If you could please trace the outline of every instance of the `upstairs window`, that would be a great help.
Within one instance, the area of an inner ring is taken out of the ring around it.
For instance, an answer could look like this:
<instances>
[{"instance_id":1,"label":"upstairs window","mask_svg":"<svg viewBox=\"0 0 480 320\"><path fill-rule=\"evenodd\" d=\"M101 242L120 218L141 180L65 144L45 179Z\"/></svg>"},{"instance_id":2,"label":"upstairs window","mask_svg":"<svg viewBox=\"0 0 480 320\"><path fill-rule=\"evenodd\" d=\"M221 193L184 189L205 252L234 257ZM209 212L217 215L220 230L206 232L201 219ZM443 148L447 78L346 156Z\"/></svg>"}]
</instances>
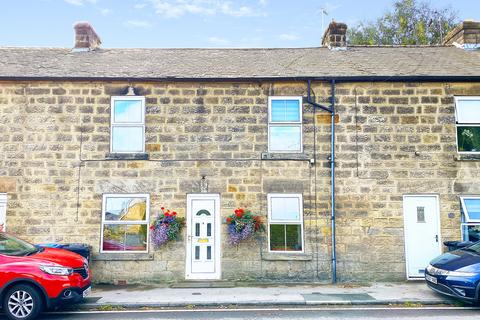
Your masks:
<instances>
[{"instance_id":1,"label":"upstairs window","mask_svg":"<svg viewBox=\"0 0 480 320\"><path fill-rule=\"evenodd\" d=\"M456 132L457 134L457 148L459 153L475 153L480 152L480 97L472 97L474 96L467 97L455 97Z\"/></svg>"},{"instance_id":2,"label":"upstairs window","mask_svg":"<svg viewBox=\"0 0 480 320\"><path fill-rule=\"evenodd\" d=\"M287 153L300 153L303 151L302 132L302 97L292 97L278 96L276 97L269 97L268 104L269 115L268 132L268 152Z\"/></svg>"},{"instance_id":3,"label":"upstairs window","mask_svg":"<svg viewBox=\"0 0 480 320\"><path fill-rule=\"evenodd\" d=\"M462 196L460 198L463 215L462 222L462 233L464 241L470 241L474 242L480 240L480 196Z\"/></svg>"},{"instance_id":4,"label":"upstairs window","mask_svg":"<svg viewBox=\"0 0 480 320\"><path fill-rule=\"evenodd\" d=\"M129 96L120 96L111 98L111 130L110 153L145 153L145 97Z\"/></svg>"},{"instance_id":5,"label":"upstairs window","mask_svg":"<svg viewBox=\"0 0 480 320\"><path fill-rule=\"evenodd\" d=\"M301 194L268 194L268 222L269 250L272 252L303 252L304 245L303 236L303 202Z\"/></svg>"}]
</instances>

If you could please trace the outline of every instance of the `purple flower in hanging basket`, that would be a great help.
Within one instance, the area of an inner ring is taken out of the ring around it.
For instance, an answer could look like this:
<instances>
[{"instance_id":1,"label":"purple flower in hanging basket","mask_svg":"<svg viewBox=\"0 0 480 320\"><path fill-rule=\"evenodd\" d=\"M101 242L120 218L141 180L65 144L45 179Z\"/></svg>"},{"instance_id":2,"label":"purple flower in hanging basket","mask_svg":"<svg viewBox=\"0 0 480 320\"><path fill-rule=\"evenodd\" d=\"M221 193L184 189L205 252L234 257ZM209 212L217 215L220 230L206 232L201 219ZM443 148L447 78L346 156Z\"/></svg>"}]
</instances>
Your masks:
<instances>
[{"instance_id":1,"label":"purple flower in hanging basket","mask_svg":"<svg viewBox=\"0 0 480 320\"><path fill-rule=\"evenodd\" d=\"M164 223L161 223L158 227L153 229L152 232L152 240L153 244L157 247L159 247L166 243L168 240L168 225Z\"/></svg>"}]
</instances>

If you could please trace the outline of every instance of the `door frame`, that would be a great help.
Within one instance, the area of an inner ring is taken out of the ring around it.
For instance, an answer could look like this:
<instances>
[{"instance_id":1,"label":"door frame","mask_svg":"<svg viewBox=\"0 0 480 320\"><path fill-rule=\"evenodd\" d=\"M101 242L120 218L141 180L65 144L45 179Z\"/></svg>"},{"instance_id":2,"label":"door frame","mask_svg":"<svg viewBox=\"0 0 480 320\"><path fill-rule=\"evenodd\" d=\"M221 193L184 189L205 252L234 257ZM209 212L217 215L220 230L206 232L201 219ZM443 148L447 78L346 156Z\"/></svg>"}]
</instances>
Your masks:
<instances>
[{"instance_id":1,"label":"door frame","mask_svg":"<svg viewBox=\"0 0 480 320\"><path fill-rule=\"evenodd\" d=\"M404 225L404 240L405 260L406 276L407 280L424 280L424 277L414 277L410 276L408 268L409 264L408 256L407 233L407 228L405 208L405 198L426 197L434 197L436 201L437 226L438 238L438 251L440 255L442 252L441 229L440 203L439 194L404 194L402 198L402 206Z\"/></svg>"},{"instance_id":2,"label":"door frame","mask_svg":"<svg viewBox=\"0 0 480 320\"><path fill-rule=\"evenodd\" d=\"M221 198L219 193L195 193L193 194L187 194L187 204L186 219L187 233L186 242L185 278L187 280L221 280L221 243L220 238L221 234L220 205ZM203 274L193 274L191 268L192 249L191 236L192 231L191 216L191 201L194 199L208 199L215 200L214 229L214 233L215 239L214 244L215 248L214 252L215 266L215 272L206 276Z\"/></svg>"}]
</instances>

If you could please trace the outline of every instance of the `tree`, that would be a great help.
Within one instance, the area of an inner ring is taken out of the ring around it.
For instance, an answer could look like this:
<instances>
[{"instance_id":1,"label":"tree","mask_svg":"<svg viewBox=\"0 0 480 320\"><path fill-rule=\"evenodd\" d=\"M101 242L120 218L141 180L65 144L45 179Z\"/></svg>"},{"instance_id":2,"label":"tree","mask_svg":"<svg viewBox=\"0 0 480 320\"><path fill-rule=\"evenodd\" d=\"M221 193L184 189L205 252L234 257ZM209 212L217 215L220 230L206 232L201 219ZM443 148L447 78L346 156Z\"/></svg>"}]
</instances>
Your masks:
<instances>
[{"instance_id":1,"label":"tree","mask_svg":"<svg viewBox=\"0 0 480 320\"><path fill-rule=\"evenodd\" d=\"M423 2L415 0L396 0L393 5L393 11L387 12L374 22L362 22L350 29L347 36L349 44L356 45L424 45L441 44L446 34L458 24L457 12L450 7L439 9L432 7L429 2Z\"/></svg>"}]
</instances>

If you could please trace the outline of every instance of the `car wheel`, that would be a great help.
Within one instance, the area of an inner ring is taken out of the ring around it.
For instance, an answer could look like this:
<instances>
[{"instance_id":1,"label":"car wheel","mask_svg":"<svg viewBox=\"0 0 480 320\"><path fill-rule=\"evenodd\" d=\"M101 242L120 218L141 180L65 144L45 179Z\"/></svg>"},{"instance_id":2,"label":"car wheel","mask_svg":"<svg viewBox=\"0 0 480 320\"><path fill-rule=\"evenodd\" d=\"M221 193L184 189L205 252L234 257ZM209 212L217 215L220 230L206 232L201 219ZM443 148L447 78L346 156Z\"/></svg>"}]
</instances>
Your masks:
<instances>
[{"instance_id":1,"label":"car wheel","mask_svg":"<svg viewBox=\"0 0 480 320\"><path fill-rule=\"evenodd\" d=\"M3 309L8 318L15 320L28 320L35 319L39 314L43 308L42 300L37 290L30 286L22 284L23 285L17 285L8 290L4 298L3 305Z\"/></svg>"}]
</instances>

